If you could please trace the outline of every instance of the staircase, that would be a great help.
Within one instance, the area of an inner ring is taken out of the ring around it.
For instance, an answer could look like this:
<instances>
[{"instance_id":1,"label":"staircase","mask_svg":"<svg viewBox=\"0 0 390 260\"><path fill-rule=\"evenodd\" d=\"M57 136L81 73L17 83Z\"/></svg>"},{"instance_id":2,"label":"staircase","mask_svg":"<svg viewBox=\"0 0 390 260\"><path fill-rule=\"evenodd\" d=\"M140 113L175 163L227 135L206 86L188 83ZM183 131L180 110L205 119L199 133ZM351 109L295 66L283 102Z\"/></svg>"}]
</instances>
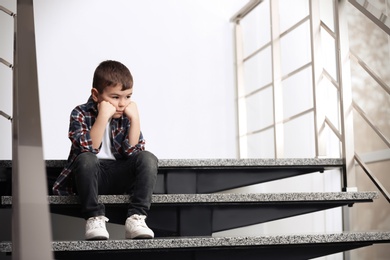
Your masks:
<instances>
[{"instance_id":1,"label":"staircase","mask_svg":"<svg viewBox=\"0 0 390 260\"><path fill-rule=\"evenodd\" d=\"M226 237L212 235L216 232L247 226L343 206L351 207L356 203L370 203L379 196L378 192L367 191L361 192L253 193L249 194L229 193L230 189L318 172L326 173L330 170L345 168L341 159L206 159L204 160L160 160L158 177L151 210L146 223L156 232L156 238L149 240L131 240L119 239L104 241L53 241L52 247L56 259L106 259L110 257L117 259L129 259L133 257L139 257L143 259L288 259L309 259L368 246L378 243L390 243L390 232L345 232L326 234L311 233L307 234L291 234ZM111 223L124 224L129 196L117 194L100 196L100 201L105 203L107 216ZM48 196L51 213L80 217L78 196ZM1 199L1 208L12 208L12 197L9 183L12 170L12 161L0 161ZM49 189L51 185L65 164L64 160L47 160L46 164ZM12 241L0 241L0 250L2 254L12 254Z\"/></svg>"}]
</instances>

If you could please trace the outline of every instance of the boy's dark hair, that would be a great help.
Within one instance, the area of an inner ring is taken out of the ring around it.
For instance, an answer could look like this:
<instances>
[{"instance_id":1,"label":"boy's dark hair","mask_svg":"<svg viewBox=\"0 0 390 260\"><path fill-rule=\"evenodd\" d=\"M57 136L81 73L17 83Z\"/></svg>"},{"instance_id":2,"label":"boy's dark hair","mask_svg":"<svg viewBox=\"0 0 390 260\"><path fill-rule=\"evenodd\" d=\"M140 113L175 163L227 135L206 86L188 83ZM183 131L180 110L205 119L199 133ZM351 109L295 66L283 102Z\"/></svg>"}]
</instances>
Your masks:
<instances>
[{"instance_id":1,"label":"boy's dark hair","mask_svg":"<svg viewBox=\"0 0 390 260\"><path fill-rule=\"evenodd\" d=\"M107 60L100 63L94 72L93 81L92 87L97 89L99 93L103 93L103 90L107 87L114 87L119 84L122 84L122 90L132 89L133 85L133 79L131 74L128 68L120 62L111 60Z\"/></svg>"}]
</instances>

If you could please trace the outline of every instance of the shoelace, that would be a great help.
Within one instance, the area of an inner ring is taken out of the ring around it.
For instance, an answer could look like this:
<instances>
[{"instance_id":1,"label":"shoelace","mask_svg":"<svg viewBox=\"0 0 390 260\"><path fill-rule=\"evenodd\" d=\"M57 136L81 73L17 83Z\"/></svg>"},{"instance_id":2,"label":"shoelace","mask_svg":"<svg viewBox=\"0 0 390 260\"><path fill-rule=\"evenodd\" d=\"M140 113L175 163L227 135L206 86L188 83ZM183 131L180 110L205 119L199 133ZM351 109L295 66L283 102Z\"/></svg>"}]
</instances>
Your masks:
<instances>
[{"instance_id":1,"label":"shoelace","mask_svg":"<svg viewBox=\"0 0 390 260\"><path fill-rule=\"evenodd\" d=\"M89 228L93 229L98 228L102 228L106 227L103 225L110 220L104 216L99 216L101 217L93 217L89 219L88 224Z\"/></svg>"},{"instance_id":2,"label":"shoelace","mask_svg":"<svg viewBox=\"0 0 390 260\"><path fill-rule=\"evenodd\" d=\"M145 216L141 216L136 214L131 217L134 221L135 219L134 224L137 226L147 227L145 221Z\"/></svg>"}]
</instances>

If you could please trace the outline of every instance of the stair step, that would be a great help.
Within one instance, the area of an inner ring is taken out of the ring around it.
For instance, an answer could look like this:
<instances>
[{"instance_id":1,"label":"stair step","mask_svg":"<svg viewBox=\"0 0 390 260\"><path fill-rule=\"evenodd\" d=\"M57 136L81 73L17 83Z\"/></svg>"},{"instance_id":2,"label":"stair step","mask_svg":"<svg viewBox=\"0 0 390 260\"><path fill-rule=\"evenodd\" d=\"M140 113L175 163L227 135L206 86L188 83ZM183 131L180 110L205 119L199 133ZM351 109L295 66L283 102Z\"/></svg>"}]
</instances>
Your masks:
<instances>
[{"instance_id":1,"label":"stair step","mask_svg":"<svg viewBox=\"0 0 390 260\"><path fill-rule=\"evenodd\" d=\"M152 204L147 223L155 232L157 237L166 236L208 236L215 232L281 219L342 206L351 206L355 203L371 202L378 197L378 192L314 192L312 193L266 193L244 194L167 194L153 195ZM106 205L106 215L112 223L123 224L125 220L127 205L131 199L126 195L100 195L99 200ZM51 212L70 216L81 217L78 196L48 196ZM10 207L12 203L12 196L2 196L1 201L2 207Z\"/></svg>"},{"instance_id":2,"label":"stair step","mask_svg":"<svg viewBox=\"0 0 390 260\"><path fill-rule=\"evenodd\" d=\"M313 202L317 201L321 202L346 201L354 202L363 201L371 201L379 196L379 192L369 191L367 192L306 192L284 193L231 193L201 194L156 194L152 196L152 204L213 204L236 203L250 203L254 202L266 204L276 202ZM131 200L129 195L99 195L99 202L109 205L122 204L128 204ZM50 205L79 205L79 200L78 196L48 196L48 201ZM12 205L12 196L1 196L1 205L6 206Z\"/></svg>"},{"instance_id":3,"label":"stair step","mask_svg":"<svg viewBox=\"0 0 390 260\"><path fill-rule=\"evenodd\" d=\"M390 232L341 232L343 233L286 235L268 235L252 237L192 237L170 238L161 238L146 240L118 240L96 241L54 241L52 244L56 259L105 259L108 257L115 257L115 259L128 259L132 257L142 257L142 259L200 259L205 260L228 259L244 259L248 260L261 258L262 259L309 259L367 246L377 243L390 243ZM0 242L0 252L5 253L12 253L12 242Z\"/></svg>"},{"instance_id":4,"label":"stair step","mask_svg":"<svg viewBox=\"0 0 390 260\"><path fill-rule=\"evenodd\" d=\"M287 159L159 159L159 172L155 189L155 193L164 194L172 194L211 193L234 188L302 175L315 172L322 172L333 169L339 169L343 167L343 160L338 158L301 158ZM48 190L50 195L52 185L66 163L66 160L45 160L48 180ZM1 195L11 195L10 178L12 165L12 161L8 160L0 160L0 175L4 175L0 179L4 179L8 178L9 186Z\"/></svg>"}]
</instances>

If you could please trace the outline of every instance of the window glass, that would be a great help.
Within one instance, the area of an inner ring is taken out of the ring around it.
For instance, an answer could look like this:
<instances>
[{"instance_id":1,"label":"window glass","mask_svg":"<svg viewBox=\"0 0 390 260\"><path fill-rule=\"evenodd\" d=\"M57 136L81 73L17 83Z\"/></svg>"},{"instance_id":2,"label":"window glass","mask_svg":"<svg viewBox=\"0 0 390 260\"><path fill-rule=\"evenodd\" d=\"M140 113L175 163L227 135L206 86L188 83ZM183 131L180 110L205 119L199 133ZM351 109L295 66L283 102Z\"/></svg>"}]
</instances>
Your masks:
<instances>
[{"instance_id":1,"label":"window glass","mask_svg":"<svg viewBox=\"0 0 390 260\"><path fill-rule=\"evenodd\" d=\"M244 62L244 79L245 93L247 94L252 92L263 87L272 82L272 67L271 52L271 48L269 47L257 54L250 59Z\"/></svg>"},{"instance_id":2,"label":"window glass","mask_svg":"<svg viewBox=\"0 0 390 260\"><path fill-rule=\"evenodd\" d=\"M288 122L284 126L284 158L315 158L315 148L314 125L314 117L313 113L309 113Z\"/></svg>"},{"instance_id":3,"label":"window glass","mask_svg":"<svg viewBox=\"0 0 390 260\"><path fill-rule=\"evenodd\" d=\"M252 95L246 99L247 119L247 131L252 132L269 126L273 124L273 97L272 88L269 87L259 92Z\"/></svg>"},{"instance_id":4,"label":"window glass","mask_svg":"<svg viewBox=\"0 0 390 260\"><path fill-rule=\"evenodd\" d=\"M310 32L310 26L309 21L307 21L301 25L297 28L281 38L281 43L280 41L281 49L281 70L283 76L295 70L311 61L311 55Z\"/></svg>"},{"instance_id":5,"label":"window glass","mask_svg":"<svg viewBox=\"0 0 390 260\"><path fill-rule=\"evenodd\" d=\"M280 32L282 33L291 27L304 18L309 15L309 9L308 0L279 0L279 6L280 28ZM325 0L328 1L330 0Z\"/></svg>"},{"instance_id":6,"label":"window glass","mask_svg":"<svg viewBox=\"0 0 390 260\"><path fill-rule=\"evenodd\" d=\"M248 145L248 158L273 158L275 157L274 142L274 130L272 127L271 129L267 129L267 130L256 134L250 135L247 137Z\"/></svg>"},{"instance_id":7,"label":"window glass","mask_svg":"<svg viewBox=\"0 0 390 260\"><path fill-rule=\"evenodd\" d=\"M242 26L243 33L244 51L244 57L246 57L254 52L259 49L266 44L270 42L271 37L270 26L270 15L269 0L266 0L260 4L251 12L240 21L240 23Z\"/></svg>"}]
</instances>

